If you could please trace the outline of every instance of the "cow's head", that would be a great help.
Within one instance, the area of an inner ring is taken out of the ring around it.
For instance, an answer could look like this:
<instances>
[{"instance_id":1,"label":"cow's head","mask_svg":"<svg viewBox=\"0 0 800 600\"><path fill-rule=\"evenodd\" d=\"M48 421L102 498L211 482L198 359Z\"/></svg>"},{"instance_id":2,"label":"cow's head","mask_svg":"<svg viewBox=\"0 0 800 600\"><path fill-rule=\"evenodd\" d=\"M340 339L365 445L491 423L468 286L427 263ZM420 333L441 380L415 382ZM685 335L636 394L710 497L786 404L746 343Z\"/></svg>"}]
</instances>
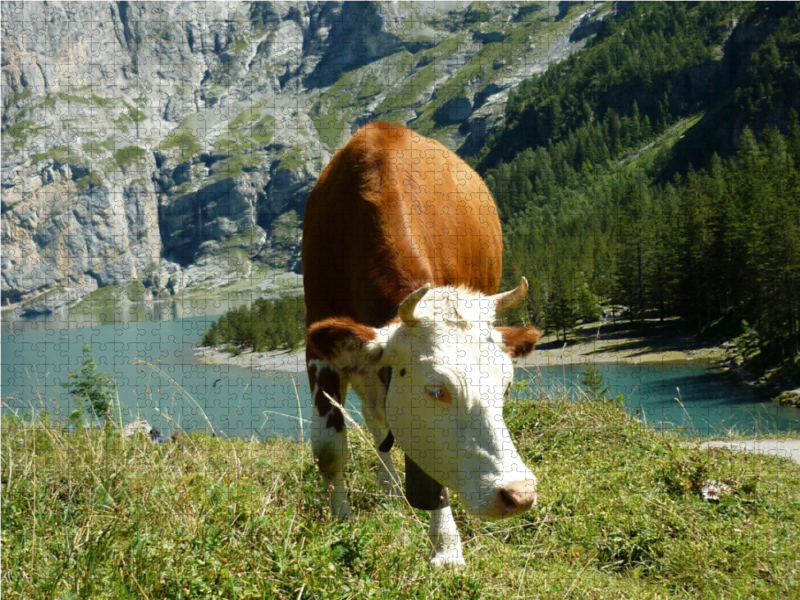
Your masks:
<instances>
[{"instance_id":1,"label":"cow's head","mask_svg":"<svg viewBox=\"0 0 800 600\"><path fill-rule=\"evenodd\" d=\"M308 331L308 341L313 350L343 370L391 366L392 372L382 416L402 450L429 475L442 484L458 492L470 512L483 518L501 518L518 514L530 508L536 499L536 478L520 458L502 416L503 402L513 379L512 358L528 354L541 334L534 328L496 328L493 323L496 316L520 302L527 293L528 282L523 278L519 286L510 292L488 296L462 288L424 286L408 296L399 307L399 318L378 330L345 318L330 319L314 324Z\"/></svg>"}]
</instances>

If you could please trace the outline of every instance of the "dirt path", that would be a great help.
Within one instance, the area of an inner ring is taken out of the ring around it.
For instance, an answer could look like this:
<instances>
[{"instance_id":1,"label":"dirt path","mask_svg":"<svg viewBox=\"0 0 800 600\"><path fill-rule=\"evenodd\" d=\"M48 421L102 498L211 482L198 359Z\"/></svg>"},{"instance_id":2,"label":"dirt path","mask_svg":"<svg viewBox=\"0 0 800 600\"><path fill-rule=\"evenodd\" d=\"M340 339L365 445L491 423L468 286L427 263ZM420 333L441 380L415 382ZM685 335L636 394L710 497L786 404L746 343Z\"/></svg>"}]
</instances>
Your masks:
<instances>
[{"instance_id":1,"label":"dirt path","mask_svg":"<svg viewBox=\"0 0 800 600\"><path fill-rule=\"evenodd\" d=\"M701 446L704 448L724 448L739 451L777 456L790 459L799 464L800 464L800 439L788 439L777 438L773 439L755 439L734 441L720 440L715 440L704 442Z\"/></svg>"}]
</instances>

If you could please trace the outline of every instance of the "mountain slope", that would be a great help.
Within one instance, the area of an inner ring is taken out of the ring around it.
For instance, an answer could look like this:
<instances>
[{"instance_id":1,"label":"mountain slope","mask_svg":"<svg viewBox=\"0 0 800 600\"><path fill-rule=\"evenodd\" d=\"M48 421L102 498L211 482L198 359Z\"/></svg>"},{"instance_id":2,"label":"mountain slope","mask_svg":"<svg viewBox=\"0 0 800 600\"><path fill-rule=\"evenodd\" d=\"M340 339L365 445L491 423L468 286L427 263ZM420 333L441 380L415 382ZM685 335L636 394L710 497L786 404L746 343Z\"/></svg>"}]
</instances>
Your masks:
<instances>
[{"instance_id":1,"label":"mountain slope","mask_svg":"<svg viewBox=\"0 0 800 600\"><path fill-rule=\"evenodd\" d=\"M566 339L576 322L600 319L599 301L623 306L632 319L681 317L688 328L719 339L738 336L743 355L759 376L777 369L776 378L800 376L800 102L800 14L796 4L734 3L651 3L614 18L584 50L541 76L522 83L509 98L505 123L473 160L495 196L505 226L505 286L527 275L532 285L526 305L518 308L513 318L534 322Z\"/></svg>"},{"instance_id":2,"label":"mountain slope","mask_svg":"<svg viewBox=\"0 0 800 600\"><path fill-rule=\"evenodd\" d=\"M476 151L502 120L507 95L519 82L582 47L611 11L611 5L480 3L243 3L2 3L2 71L3 305L44 313L110 285L123 289L133 281L144 283L146 296L237 285L244 278L256 283L272 271L298 268L300 220L307 193L334 151L363 123L377 118L403 122L466 153Z\"/></svg>"}]
</instances>

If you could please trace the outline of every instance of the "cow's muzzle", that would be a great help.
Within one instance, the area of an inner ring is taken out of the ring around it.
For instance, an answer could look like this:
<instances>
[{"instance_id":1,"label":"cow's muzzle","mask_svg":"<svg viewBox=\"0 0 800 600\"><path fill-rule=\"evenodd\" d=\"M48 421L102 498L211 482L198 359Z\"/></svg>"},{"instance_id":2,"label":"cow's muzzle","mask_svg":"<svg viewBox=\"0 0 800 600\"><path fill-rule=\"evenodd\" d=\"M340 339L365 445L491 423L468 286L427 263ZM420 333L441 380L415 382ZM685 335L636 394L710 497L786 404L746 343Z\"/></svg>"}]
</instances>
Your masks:
<instances>
[{"instance_id":1,"label":"cow's muzzle","mask_svg":"<svg viewBox=\"0 0 800 600\"><path fill-rule=\"evenodd\" d=\"M537 498L535 481L529 480L521 480L507 484L496 492L496 514L498 518L505 518L514 516L525 512L531 508L536 502Z\"/></svg>"}]
</instances>

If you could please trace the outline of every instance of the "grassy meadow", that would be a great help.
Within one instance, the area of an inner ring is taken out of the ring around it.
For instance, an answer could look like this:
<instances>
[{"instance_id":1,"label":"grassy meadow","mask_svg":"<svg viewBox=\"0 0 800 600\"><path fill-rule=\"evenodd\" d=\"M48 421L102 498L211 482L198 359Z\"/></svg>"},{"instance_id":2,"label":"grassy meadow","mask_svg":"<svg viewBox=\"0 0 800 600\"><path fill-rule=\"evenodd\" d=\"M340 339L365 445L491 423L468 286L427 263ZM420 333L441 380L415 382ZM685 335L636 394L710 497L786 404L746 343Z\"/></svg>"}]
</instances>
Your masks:
<instances>
[{"instance_id":1,"label":"grassy meadow","mask_svg":"<svg viewBox=\"0 0 800 600\"><path fill-rule=\"evenodd\" d=\"M288 599L399 598L800 598L800 465L773 457L697 449L676 434L659 434L627 416L617 404L593 399L572 402L564 397L534 401L523 399L507 403L506 418L523 456L539 478L539 504L526 515L506 521L482 522L466 514L455 497L454 508L464 544L467 568L438 570L428 566L427 514L409 509L402 499L386 499L379 487L372 445L350 428L352 460L347 474L355 517L344 524L331 518L309 445L286 439L255 440L221 439L204 434L186 434L167 444L153 444L143 435L126 441L114 425L100 431L73 432L4 415L2 427L2 590L5 598L284 598ZM719 501L705 500L702 487L710 480L717 482Z\"/></svg>"}]
</instances>

